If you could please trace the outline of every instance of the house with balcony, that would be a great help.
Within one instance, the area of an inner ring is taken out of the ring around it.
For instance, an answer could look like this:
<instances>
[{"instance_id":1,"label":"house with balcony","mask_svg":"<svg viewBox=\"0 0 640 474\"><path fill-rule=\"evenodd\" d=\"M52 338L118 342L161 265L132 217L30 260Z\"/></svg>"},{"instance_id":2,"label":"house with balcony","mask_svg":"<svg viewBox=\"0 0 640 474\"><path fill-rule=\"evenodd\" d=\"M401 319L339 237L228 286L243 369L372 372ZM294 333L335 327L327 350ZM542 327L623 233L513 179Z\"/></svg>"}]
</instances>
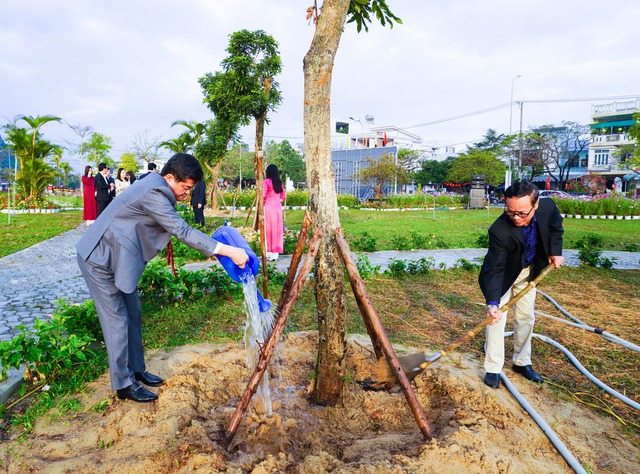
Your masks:
<instances>
[{"instance_id":1,"label":"house with balcony","mask_svg":"<svg viewBox=\"0 0 640 474\"><path fill-rule=\"evenodd\" d=\"M607 181L607 187L611 188L616 178L622 179L623 192L630 181L625 177L634 175L625 165L627 154L623 148L627 145L632 145L636 143L628 134L629 129L635 124L634 114L640 113L640 98L632 100L602 104L592 105L592 114L591 134L588 158L588 171L603 176Z\"/></svg>"}]
</instances>

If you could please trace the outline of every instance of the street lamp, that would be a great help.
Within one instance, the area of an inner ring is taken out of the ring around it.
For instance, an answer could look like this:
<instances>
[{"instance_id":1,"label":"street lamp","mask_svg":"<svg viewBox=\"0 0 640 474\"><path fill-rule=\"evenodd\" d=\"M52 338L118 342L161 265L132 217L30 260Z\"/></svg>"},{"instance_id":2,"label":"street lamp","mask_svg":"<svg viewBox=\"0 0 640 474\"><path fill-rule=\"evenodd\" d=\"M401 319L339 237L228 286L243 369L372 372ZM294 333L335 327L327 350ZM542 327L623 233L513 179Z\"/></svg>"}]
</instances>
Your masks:
<instances>
[{"instance_id":1,"label":"street lamp","mask_svg":"<svg viewBox=\"0 0 640 474\"><path fill-rule=\"evenodd\" d=\"M509 131L509 137L512 133L512 115L513 99L514 83L517 78L523 77L519 74L512 79L510 98L510 108ZM511 185L512 171L512 157L513 156L509 155L508 164L508 173L507 178L505 181L505 189Z\"/></svg>"},{"instance_id":2,"label":"street lamp","mask_svg":"<svg viewBox=\"0 0 640 474\"><path fill-rule=\"evenodd\" d=\"M352 117L349 117L350 120L357 122L359 122L362 128L362 145L363 149L365 147L364 144L365 137L364 126L361 120L360 119L356 119Z\"/></svg>"}]
</instances>

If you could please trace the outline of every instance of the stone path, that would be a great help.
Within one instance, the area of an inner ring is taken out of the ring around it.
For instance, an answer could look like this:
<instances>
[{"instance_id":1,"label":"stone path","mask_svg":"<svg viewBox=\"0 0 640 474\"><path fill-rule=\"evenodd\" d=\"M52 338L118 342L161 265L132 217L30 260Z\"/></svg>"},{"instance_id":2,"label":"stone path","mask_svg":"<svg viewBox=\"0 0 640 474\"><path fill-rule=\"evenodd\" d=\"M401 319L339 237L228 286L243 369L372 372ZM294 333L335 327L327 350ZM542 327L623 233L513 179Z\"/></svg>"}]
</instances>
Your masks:
<instances>
[{"instance_id":1,"label":"stone path","mask_svg":"<svg viewBox=\"0 0 640 474\"><path fill-rule=\"evenodd\" d=\"M23 250L0 259L0 340L9 340L19 333L18 325L32 326L35 319L49 317L53 312L55 304L60 297L71 303L80 303L89 298L88 290L77 266L75 248L75 244L87 228L83 224L77 228ZM455 249L449 250L393 251L384 251L367 254L371 265L380 265L383 271L391 258L402 260L417 260L424 257L434 257L436 269L443 263L449 269L462 257L472 263L479 263L487 251L483 249ZM616 258L615 269L640 269L640 253L604 251L602 257ZM565 254L566 266L578 266L577 251L567 250ZM290 262L290 256L281 256L277 263L278 270L285 272ZM184 267L192 270L218 264L214 262L198 262Z\"/></svg>"}]
</instances>

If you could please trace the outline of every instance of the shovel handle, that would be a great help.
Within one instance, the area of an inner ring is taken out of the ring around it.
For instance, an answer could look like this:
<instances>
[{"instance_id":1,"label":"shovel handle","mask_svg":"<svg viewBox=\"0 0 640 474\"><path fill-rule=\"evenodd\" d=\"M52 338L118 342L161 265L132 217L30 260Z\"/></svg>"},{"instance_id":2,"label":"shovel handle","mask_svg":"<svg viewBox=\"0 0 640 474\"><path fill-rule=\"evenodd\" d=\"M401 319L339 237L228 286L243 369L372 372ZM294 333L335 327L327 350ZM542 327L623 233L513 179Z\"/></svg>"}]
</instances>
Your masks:
<instances>
[{"instance_id":1,"label":"shovel handle","mask_svg":"<svg viewBox=\"0 0 640 474\"><path fill-rule=\"evenodd\" d=\"M467 342L477 335L480 331L490 324L493 319L492 317L488 317L478 325L468 332L462 337L449 345L443 350L437 352L426 359L419 367L420 369L424 370L427 366L436 361L449 352L455 349L461 345ZM500 312L505 312L522 298L526 294L538 285L554 267L554 264L548 264L535 279L529 282L527 286L523 289L500 308Z\"/></svg>"}]
</instances>

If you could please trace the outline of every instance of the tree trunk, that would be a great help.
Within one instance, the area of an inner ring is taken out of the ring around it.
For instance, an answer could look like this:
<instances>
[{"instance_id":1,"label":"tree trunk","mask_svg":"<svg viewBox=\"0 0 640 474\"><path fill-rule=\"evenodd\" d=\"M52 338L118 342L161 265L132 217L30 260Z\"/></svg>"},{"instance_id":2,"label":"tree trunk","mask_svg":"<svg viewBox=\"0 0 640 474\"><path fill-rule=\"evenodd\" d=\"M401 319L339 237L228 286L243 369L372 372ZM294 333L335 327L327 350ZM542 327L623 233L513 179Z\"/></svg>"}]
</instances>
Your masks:
<instances>
[{"instance_id":1,"label":"tree trunk","mask_svg":"<svg viewBox=\"0 0 640 474\"><path fill-rule=\"evenodd\" d=\"M262 146L263 142L264 126L266 119L266 113L256 118L255 154L254 159L254 168L256 179L256 230L259 230L260 240L262 268L263 294L264 298L268 298L267 281L266 241L264 222L263 184L264 177L263 172L263 153Z\"/></svg>"},{"instance_id":2,"label":"tree trunk","mask_svg":"<svg viewBox=\"0 0 640 474\"><path fill-rule=\"evenodd\" d=\"M215 210L219 210L218 193L218 187L217 185L220 171L222 164L222 159L212 166L206 163L206 165L211 175L211 188L209 192L209 200L211 209Z\"/></svg>"},{"instance_id":3,"label":"tree trunk","mask_svg":"<svg viewBox=\"0 0 640 474\"><path fill-rule=\"evenodd\" d=\"M340 225L331 156L331 135L330 100L332 69L349 5L349 0L325 0L310 48L304 59L304 75L305 81L304 110L305 152L307 159L307 179L309 186L310 205L315 224L322 231L323 239L315 264L315 293L318 313L319 345L314 394L317 404L334 405L339 401L342 390L346 350L346 316L343 263L340 257L335 238L335 231Z\"/></svg>"}]
</instances>

